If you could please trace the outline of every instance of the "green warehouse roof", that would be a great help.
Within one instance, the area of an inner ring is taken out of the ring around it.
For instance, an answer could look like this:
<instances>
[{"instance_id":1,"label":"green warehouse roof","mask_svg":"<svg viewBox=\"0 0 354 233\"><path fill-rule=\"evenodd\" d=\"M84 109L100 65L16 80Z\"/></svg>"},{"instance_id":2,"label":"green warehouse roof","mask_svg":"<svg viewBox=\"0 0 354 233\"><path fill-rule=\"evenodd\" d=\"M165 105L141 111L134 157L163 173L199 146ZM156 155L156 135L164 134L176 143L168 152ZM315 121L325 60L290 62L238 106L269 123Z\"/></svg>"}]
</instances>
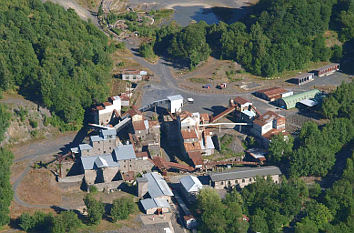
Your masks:
<instances>
[{"instance_id":1,"label":"green warehouse roof","mask_svg":"<svg viewBox=\"0 0 354 233\"><path fill-rule=\"evenodd\" d=\"M280 106L284 106L286 109L290 109L295 107L297 103L303 100L308 99L315 98L315 97L320 91L316 89L314 89L312 90L300 93L295 94L291 96L285 97L279 100L279 104Z\"/></svg>"}]
</instances>

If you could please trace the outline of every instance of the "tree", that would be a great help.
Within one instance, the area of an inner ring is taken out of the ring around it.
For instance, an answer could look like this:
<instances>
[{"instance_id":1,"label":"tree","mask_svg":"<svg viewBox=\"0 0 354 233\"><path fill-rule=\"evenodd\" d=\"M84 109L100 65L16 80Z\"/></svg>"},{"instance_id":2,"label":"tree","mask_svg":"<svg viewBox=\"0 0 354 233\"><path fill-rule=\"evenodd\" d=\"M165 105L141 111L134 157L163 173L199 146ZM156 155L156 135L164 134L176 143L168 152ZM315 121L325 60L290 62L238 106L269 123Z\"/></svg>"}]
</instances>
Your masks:
<instances>
[{"instance_id":1,"label":"tree","mask_svg":"<svg viewBox=\"0 0 354 233\"><path fill-rule=\"evenodd\" d=\"M81 226L81 222L77 215L72 211L64 211L54 218L51 232L54 233L60 233L77 232L77 229Z\"/></svg>"},{"instance_id":2,"label":"tree","mask_svg":"<svg viewBox=\"0 0 354 233\"><path fill-rule=\"evenodd\" d=\"M198 207L201 211L201 223L200 228L202 232L211 233L224 233L226 229L226 222L224 214L225 207L221 201L220 197L216 191L212 189L202 189L199 194L197 198Z\"/></svg>"},{"instance_id":3,"label":"tree","mask_svg":"<svg viewBox=\"0 0 354 233\"><path fill-rule=\"evenodd\" d=\"M277 134L279 135L274 135L271 139L268 152L268 160L272 163L277 164L281 162L282 160L287 159L292 152L293 143L293 139L290 135L287 140L282 134Z\"/></svg>"},{"instance_id":4,"label":"tree","mask_svg":"<svg viewBox=\"0 0 354 233\"><path fill-rule=\"evenodd\" d=\"M322 104L322 110L325 117L331 119L334 117L336 117L338 114L339 108L340 110L340 105L337 101L333 96L329 96L331 97L325 99Z\"/></svg>"},{"instance_id":5,"label":"tree","mask_svg":"<svg viewBox=\"0 0 354 233\"><path fill-rule=\"evenodd\" d=\"M135 208L135 204L133 200L131 198L127 197L122 197L124 198L117 199L113 201L113 205L110 212L113 222L115 222L119 220L127 219L129 215L130 214L134 212Z\"/></svg>"},{"instance_id":6,"label":"tree","mask_svg":"<svg viewBox=\"0 0 354 233\"><path fill-rule=\"evenodd\" d=\"M265 216L266 218L266 214L265 212L261 210L257 210L255 215L251 216L250 221L250 228L251 232L255 232L254 233L258 232L267 233L269 232L268 227L267 220L266 222Z\"/></svg>"},{"instance_id":7,"label":"tree","mask_svg":"<svg viewBox=\"0 0 354 233\"><path fill-rule=\"evenodd\" d=\"M309 219L310 220L314 222L318 228L322 230L324 229L326 224L333 219L333 217L328 208L324 205L315 201L311 201L307 206L305 211L306 215Z\"/></svg>"},{"instance_id":8,"label":"tree","mask_svg":"<svg viewBox=\"0 0 354 233\"><path fill-rule=\"evenodd\" d=\"M11 202L13 198L13 193L12 186L10 182L11 169L10 171L10 169L12 164L13 156L12 152L10 150L1 147L0 150L0 204L0 226L2 226L9 223L10 219L9 214L9 209Z\"/></svg>"},{"instance_id":9,"label":"tree","mask_svg":"<svg viewBox=\"0 0 354 233\"><path fill-rule=\"evenodd\" d=\"M98 201L93 197L94 196L89 194L85 196L84 201L85 204L87 209L88 215L88 219L91 224L99 224L105 212L105 208L103 203L99 201Z\"/></svg>"},{"instance_id":10,"label":"tree","mask_svg":"<svg viewBox=\"0 0 354 233\"><path fill-rule=\"evenodd\" d=\"M296 225L295 229L295 233L314 233L318 232L318 228L315 222L311 221L308 217L306 217L302 219L301 222L297 222Z\"/></svg>"},{"instance_id":11,"label":"tree","mask_svg":"<svg viewBox=\"0 0 354 233\"><path fill-rule=\"evenodd\" d=\"M10 124L9 119L10 121L11 115L7 110L5 106L6 105L0 104L0 143L3 139L3 136L7 129Z\"/></svg>"}]
</instances>

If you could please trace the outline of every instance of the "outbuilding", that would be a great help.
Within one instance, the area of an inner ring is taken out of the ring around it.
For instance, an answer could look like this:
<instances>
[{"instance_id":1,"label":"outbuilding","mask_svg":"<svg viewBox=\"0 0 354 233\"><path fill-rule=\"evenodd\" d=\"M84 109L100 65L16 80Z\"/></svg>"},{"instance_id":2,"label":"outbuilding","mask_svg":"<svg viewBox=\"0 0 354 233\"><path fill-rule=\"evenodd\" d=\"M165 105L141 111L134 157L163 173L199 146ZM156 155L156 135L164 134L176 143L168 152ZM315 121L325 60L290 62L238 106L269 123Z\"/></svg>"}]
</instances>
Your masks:
<instances>
[{"instance_id":1,"label":"outbuilding","mask_svg":"<svg viewBox=\"0 0 354 233\"><path fill-rule=\"evenodd\" d=\"M292 82L298 85L302 85L310 82L314 80L314 73L305 73L307 74L303 74L295 77L291 79Z\"/></svg>"},{"instance_id":2,"label":"outbuilding","mask_svg":"<svg viewBox=\"0 0 354 233\"><path fill-rule=\"evenodd\" d=\"M316 97L320 92L319 90L315 89L312 90L295 94L291 96L285 97L278 100L278 106L279 106L285 109L290 109L296 107L296 104L301 101L307 99L312 99Z\"/></svg>"},{"instance_id":3,"label":"outbuilding","mask_svg":"<svg viewBox=\"0 0 354 233\"><path fill-rule=\"evenodd\" d=\"M341 65L337 63L334 63L327 65L320 68L314 71L317 76L319 77L326 76L330 75L339 70L340 66Z\"/></svg>"},{"instance_id":4,"label":"outbuilding","mask_svg":"<svg viewBox=\"0 0 354 233\"><path fill-rule=\"evenodd\" d=\"M274 101L280 98L292 95L293 93L292 91L288 91L282 88L278 87L272 87L270 88L264 89L256 91L255 94L258 97L264 99L268 101Z\"/></svg>"}]
</instances>

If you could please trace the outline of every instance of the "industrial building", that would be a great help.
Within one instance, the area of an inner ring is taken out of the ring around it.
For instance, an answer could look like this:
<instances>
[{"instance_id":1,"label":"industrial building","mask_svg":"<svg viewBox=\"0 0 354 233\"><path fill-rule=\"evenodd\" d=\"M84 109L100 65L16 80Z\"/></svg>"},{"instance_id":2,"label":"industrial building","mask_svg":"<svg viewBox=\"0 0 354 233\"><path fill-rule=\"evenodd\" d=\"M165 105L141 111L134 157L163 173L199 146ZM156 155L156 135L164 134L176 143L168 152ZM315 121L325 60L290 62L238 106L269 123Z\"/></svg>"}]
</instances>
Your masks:
<instances>
[{"instance_id":1,"label":"industrial building","mask_svg":"<svg viewBox=\"0 0 354 233\"><path fill-rule=\"evenodd\" d=\"M94 114L94 123L96 124L103 125L107 125L111 122L112 118L116 116L116 117L120 116L121 112L121 108L122 104L121 99L119 96L113 96L108 98L108 101L96 106L93 110Z\"/></svg>"},{"instance_id":2,"label":"industrial building","mask_svg":"<svg viewBox=\"0 0 354 233\"><path fill-rule=\"evenodd\" d=\"M262 143L266 146L268 145L272 136L281 133L285 133L285 126L286 121L285 117L274 112L270 111L269 111L257 118L253 123L253 127L251 130L252 134L253 134L260 139L262 139Z\"/></svg>"},{"instance_id":3,"label":"industrial building","mask_svg":"<svg viewBox=\"0 0 354 233\"><path fill-rule=\"evenodd\" d=\"M146 75L147 77L147 73L146 71L132 70L123 70L122 75L121 73L122 79L123 80L133 82L137 82L142 80Z\"/></svg>"},{"instance_id":4,"label":"industrial building","mask_svg":"<svg viewBox=\"0 0 354 233\"><path fill-rule=\"evenodd\" d=\"M333 63L328 65L327 65L315 70L314 72L318 77L327 76L332 74L339 70L340 66L341 65L337 63Z\"/></svg>"},{"instance_id":5,"label":"industrial building","mask_svg":"<svg viewBox=\"0 0 354 233\"><path fill-rule=\"evenodd\" d=\"M288 91L282 88L278 87L272 87L270 88L264 89L256 91L255 94L258 97L264 99L268 101L274 101L280 98L286 97L292 95L293 95L293 93L292 91Z\"/></svg>"},{"instance_id":6,"label":"industrial building","mask_svg":"<svg viewBox=\"0 0 354 233\"><path fill-rule=\"evenodd\" d=\"M302 85L310 82L314 80L314 73L306 73L295 77L291 79L291 83L292 82L298 85Z\"/></svg>"},{"instance_id":7,"label":"industrial building","mask_svg":"<svg viewBox=\"0 0 354 233\"><path fill-rule=\"evenodd\" d=\"M265 178L269 177L276 183L280 183L280 175L282 174L279 168L275 166L267 166L265 167L242 167L221 172L217 173L213 173L209 174L210 180L210 185L216 189L222 189L236 186L242 188L256 181L256 177L261 177Z\"/></svg>"},{"instance_id":8,"label":"industrial building","mask_svg":"<svg viewBox=\"0 0 354 233\"><path fill-rule=\"evenodd\" d=\"M300 93L295 94L291 96L286 97L279 99L277 103L278 105L279 106L285 109L288 109L295 108L297 103L303 100L308 99L312 99L316 97L320 92L319 90L315 89L312 90Z\"/></svg>"}]
</instances>

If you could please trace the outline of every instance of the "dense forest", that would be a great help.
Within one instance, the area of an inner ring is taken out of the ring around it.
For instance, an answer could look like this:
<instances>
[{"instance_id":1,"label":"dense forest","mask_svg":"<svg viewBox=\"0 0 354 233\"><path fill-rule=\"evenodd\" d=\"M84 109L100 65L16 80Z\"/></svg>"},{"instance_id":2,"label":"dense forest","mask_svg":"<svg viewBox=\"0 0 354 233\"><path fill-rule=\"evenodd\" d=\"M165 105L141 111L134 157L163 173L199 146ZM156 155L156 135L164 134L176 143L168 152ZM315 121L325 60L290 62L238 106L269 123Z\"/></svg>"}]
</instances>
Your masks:
<instances>
[{"instance_id":1,"label":"dense forest","mask_svg":"<svg viewBox=\"0 0 354 233\"><path fill-rule=\"evenodd\" d=\"M304 69L309 62L327 61L331 60L335 62L341 61L342 49L339 45L326 46L324 32L329 29L331 20L337 23L331 23L331 29L339 31L340 39L345 45L345 53L353 58L352 54L346 52L349 46L348 41L353 40L354 29L353 22L353 0L292 0L288 1L282 0L262 0L254 6L250 15L239 22L228 25L222 22L210 26L202 21L196 24L191 24L183 28L175 24L165 26L156 32L156 37L151 44L158 55L164 55L177 60L193 68L200 62L206 60L210 54L218 58L234 60L243 65L246 70L256 75L273 76L288 70Z\"/></svg>"},{"instance_id":2,"label":"dense forest","mask_svg":"<svg viewBox=\"0 0 354 233\"><path fill-rule=\"evenodd\" d=\"M73 9L66 10L62 7L49 2L43 3L39 0L5 0L0 5L0 90L16 89L27 98L35 101L47 107L67 123L82 124L84 116L84 110L96 101L101 101L107 98L109 89L107 85L112 67L109 53L111 49L108 45L108 38L93 25L80 19Z\"/></svg>"},{"instance_id":3,"label":"dense forest","mask_svg":"<svg viewBox=\"0 0 354 233\"><path fill-rule=\"evenodd\" d=\"M9 223L10 222L9 213L9 207L13 198L13 194L12 187L10 181L10 176L11 174L10 169L12 164L13 154L8 149L4 147L0 147L0 227ZM0 144L3 139L3 136L7 129L10 124L11 115L4 105L0 104Z\"/></svg>"},{"instance_id":4,"label":"dense forest","mask_svg":"<svg viewBox=\"0 0 354 233\"><path fill-rule=\"evenodd\" d=\"M214 190L203 190L198 198L198 208L201 212L200 219L202 223L200 227L201 232L235 232L239 233L254 232L270 233L281 232L286 229L290 229L296 233L336 232L349 233L354 229L354 197L353 193L354 185L354 147L354 82L344 83L340 86L324 100L321 111L324 117L330 118L329 123L323 126L319 126L311 122L304 124L297 138L285 140L283 135L272 137L267 158L268 164L279 165L285 176L281 184L276 184L271 181L259 178L256 183L246 186L239 195L235 189L225 197L222 201ZM307 186L299 176L315 176L323 178L323 183ZM326 176L339 177L333 184ZM346 161L346 167L344 171L341 167L344 161ZM249 222L245 221L243 214L249 218ZM334 168L335 164L340 167Z\"/></svg>"}]
</instances>

